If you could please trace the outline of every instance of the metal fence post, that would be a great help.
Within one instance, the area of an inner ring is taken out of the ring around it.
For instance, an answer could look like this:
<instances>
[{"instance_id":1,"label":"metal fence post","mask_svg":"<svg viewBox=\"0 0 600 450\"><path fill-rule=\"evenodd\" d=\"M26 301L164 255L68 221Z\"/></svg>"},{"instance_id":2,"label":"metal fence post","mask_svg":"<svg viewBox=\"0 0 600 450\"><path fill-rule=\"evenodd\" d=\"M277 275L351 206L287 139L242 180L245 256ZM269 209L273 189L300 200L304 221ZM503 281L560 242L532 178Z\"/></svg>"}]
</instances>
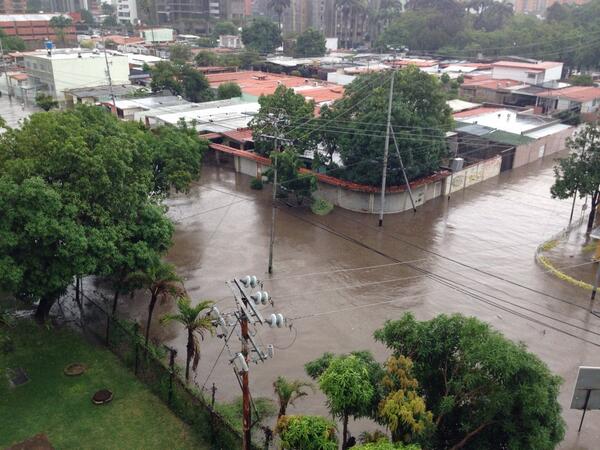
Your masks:
<instances>
[{"instance_id":1,"label":"metal fence post","mask_svg":"<svg viewBox=\"0 0 600 450\"><path fill-rule=\"evenodd\" d=\"M169 384L168 399L168 403L171 404L172 403L173 387L173 383L175 372L175 359L177 352L175 349L171 348L170 347L169 373L170 371Z\"/></svg>"},{"instance_id":2,"label":"metal fence post","mask_svg":"<svg viewBox=\"0 0 600 450\"><path fill-rule=\"evenodd\" d=\"M134 338L134 373L137 377L138 373L139 357L139 338L138 334L139 330L139 325L137 321L136 321L133 328Z\"/></svg>"}]
</instances>

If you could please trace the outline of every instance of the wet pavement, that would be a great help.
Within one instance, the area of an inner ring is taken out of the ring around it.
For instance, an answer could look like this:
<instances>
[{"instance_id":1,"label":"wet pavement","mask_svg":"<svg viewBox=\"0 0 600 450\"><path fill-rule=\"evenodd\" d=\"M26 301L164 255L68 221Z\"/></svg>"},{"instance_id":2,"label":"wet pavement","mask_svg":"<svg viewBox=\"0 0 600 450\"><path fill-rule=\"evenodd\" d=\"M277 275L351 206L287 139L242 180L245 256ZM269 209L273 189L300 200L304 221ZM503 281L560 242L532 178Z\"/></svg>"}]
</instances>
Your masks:
<instances>
[{"instance_id":1,"label":"wet pavement","mask_svg":"<svg viewBox=\"0 0 600 450\"><path fill-rule=\"evenodd\" d=\"M25 105L22 100L13 97L11 99L5 94L0 97L0 115L6 122L9 127L14 128L19 126L21 120L36 112L40 112L42 110L35 105L31 105L31 100L28 105Z\"/></svg>"},{"instance_id":2,"label":"wet pavement","mask_svg":"<svg viewBox=\"0 0 600 450\"><path fill-rule=\"evenodd\" d=\"M250 178L225 168L204 167L201 182L187 195L170 199L170 214L177 222L177 230L168 259L176 265L193 300L213 299L221 311L234 311L234 301L225 281L248 274L258 274L275 300L275 307L264 307L265 312L281 312L292 321L292 329L259 328L255 338L260 344L275 344L275 358L250 368L252 395L273 397L272 383L278 375L306 379L302 365L328 351L338 353L361 349L371 350L379 361L384 361L389 351L372 339L373 332L387 320L398 318L406 311L411 311L420 319L429 319L440 313L460 313L484 319L512 340L523 342L565 380L560 396L568 429L562 448L598 449L600 412L589 411L580 436L576 432L581 412L568 410L578 365L600 366L600 319L589 313L588 293L553 278L534 262L535 247L568 225L571 202L550 199L549 189L553 180L551 159L546 159L495 178L447 198L440 198L421 206L416 214L410 212L386 216L383 228L377 227L377 217L338 209L326 216L315 216L308 210L281 206L277 211L274 274L267 274L270 215L270 185L263 192L249 189ZM196 383L207 388L216 383L218 400L231 400L241 394L229 362L229 352L239 351L239 342L234 334L226 350L221 339L205 338ZM152 337L179 349L180 363L185 353L185 334L175 323L164 328L157 322L160 316L174 307L170 304L157 306ZM289 413L327 414L323 396L319 393L299 400ZM118 309L141 321L145 318L147 298L123 299ZM351 424L353 434L375 426L368 421Z\"/></svg>"},{"instance_id":3,"label":"wet pavement","mask_svg":"<svg viewBox=\"0 0 600 450\"><path fill-rule=\"evenodd\" d=\"M592 286L596 276L598 264L589 264L596 259L600 260L600 248L597 240L592 239L587 231L588 213L582 213L582 220L575 222L576 226L569 232L553 240L548 241L543 248L542 254L559 273L565 275L575 282L580 281Z\"/></svg>"}]
</instances>

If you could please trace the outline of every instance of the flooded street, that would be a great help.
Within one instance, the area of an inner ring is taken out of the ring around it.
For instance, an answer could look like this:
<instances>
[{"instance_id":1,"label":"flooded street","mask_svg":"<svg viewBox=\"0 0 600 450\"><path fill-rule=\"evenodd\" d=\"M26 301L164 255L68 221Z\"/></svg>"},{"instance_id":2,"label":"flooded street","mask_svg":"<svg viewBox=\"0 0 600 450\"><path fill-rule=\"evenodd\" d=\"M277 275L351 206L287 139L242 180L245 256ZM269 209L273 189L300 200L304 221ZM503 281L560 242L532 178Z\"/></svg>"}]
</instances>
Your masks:
<instances>
[{"instance_id":1,"label":"flooded street","mask_svg":"<svg viewBox=\"0 0 600 450\"><path fill-rule=\"evenodd\" d=\"M589 411L579 437L576 431L582 412L568 410L578 365L600 366L600 320L589 313L589 293L563 283L544 272L534 261L535 247L568 224L571 202L550 199L549 188L553 182L552 159L546 159L497 177L447 198L437 198L413 212L386 216L383 228L377 227L377 217L338 209L323 217L312 214L310 210L281 206L277 212L274 274L267 274L270 217L270 185L260 192L249 189L250 178L224 168L204 167L201 182L187 195L170 199L170 214L178 225L169 258L177 267L193 300L213 299L222 313L236 309L225 280L256 273L274 298L276 308L264 307L264 312L281 312L292 322L292 329L259 328L255 338L259 343L275 345L275 358L250 368L252 395L273 397L272 384L277 375L307 379L302 365L327 351L337 353L368 349L383 363L389 352L371 337L386 320L399 318L405 311L411 311L420 319L429 319L440 313L459 313L479 317L515 341L522 341L564 379L560 398L568 428L562 448L597 449L600 437L599 412ZM228 348L223 351L223 340L209 337L203 343L203 354L195 381L207 389L215 382L219 400L231 400L241 394L229 362ZM180 364L185 356L185 334L177 324L161 327L157 319L174 305L157 305L153 337L178 348ZM299 400L290 413L327 414L322 394L318 393ZM147 298L138 296L132 301L125 298L119 306L130 318L145 319ZM353 435L374 426L367 422L350 424ZM239 351L240 343L234 335L229 344L231 352ZM578 200L575 215L580 216L582 202Z\"/></svg>"}]
</instances>

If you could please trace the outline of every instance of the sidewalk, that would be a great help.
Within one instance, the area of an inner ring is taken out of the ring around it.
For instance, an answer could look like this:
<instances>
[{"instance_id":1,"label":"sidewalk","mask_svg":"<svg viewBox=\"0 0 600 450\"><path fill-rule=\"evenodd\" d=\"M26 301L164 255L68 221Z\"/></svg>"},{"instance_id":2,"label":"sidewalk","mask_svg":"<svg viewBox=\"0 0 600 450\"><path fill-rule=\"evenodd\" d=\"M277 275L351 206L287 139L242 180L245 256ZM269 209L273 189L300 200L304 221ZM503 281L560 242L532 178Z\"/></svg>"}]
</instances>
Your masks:
<instances>
[{"instance_id":1,"label":"sidewalk","mask_svg":"<svg viewBox=\"0 0 600 450\"><path fill-rule=\"evenodd\" d=\"M590 238L586 232L587 224L587 216L575 223L570 231L565 231L545 241L538 249L535 260L553 275L569 283L591 291L596 274L598 263L594 263L600 255L599 241Z\"/></svg>"}]
</instances>

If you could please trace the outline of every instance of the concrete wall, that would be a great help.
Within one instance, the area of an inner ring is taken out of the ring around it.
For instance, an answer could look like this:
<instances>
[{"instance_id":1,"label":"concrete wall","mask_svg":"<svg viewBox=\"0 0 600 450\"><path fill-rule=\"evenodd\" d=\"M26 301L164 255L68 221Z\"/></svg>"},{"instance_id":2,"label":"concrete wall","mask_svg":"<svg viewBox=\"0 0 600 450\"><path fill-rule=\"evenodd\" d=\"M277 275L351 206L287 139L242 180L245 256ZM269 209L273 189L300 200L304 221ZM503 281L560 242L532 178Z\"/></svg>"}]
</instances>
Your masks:
<instances>
[{"instance_id":1,"label":"concrete wall","mask_svg":"<svg viewBox=\"0 0 600 450\"><path fill-rule=\"evenodd\" d=\"M500 155L495 157L481 162L454 173L449 177L444 180L444 195L448 195L493 177L499 175L501 167L502 159Z\"/></svg>"},{"instance_id":2,"label":"concrete wall","mask_svg":"<svg viewBox=\"0 0 600 450\"><path fill-rule=\"evenodd\" d=\"M513 164L513 169L532 162L536 160L555 153L565 149L566 145L565 143L566 139L572 135L574 130L573 127L560 132L540 138L535 141L528 144L524 144L516 147L515 156Z\"/></svg>"},{"instance_id":3,"label":"concrete wall","mask_svg":"<svg viewBox=\"0 0 600 450\"><path fill-rule=\"evenodd\" d=\"M535 74L535 76L530 78L528 74L532 73L529 69L513 67L494 66L492 69L492 79L507 79L514 80L529 84L540 84L544 82L560 80L562 73L562 65L558 65L558 66L544 70Z\"/></svg>"}]
</instances>

